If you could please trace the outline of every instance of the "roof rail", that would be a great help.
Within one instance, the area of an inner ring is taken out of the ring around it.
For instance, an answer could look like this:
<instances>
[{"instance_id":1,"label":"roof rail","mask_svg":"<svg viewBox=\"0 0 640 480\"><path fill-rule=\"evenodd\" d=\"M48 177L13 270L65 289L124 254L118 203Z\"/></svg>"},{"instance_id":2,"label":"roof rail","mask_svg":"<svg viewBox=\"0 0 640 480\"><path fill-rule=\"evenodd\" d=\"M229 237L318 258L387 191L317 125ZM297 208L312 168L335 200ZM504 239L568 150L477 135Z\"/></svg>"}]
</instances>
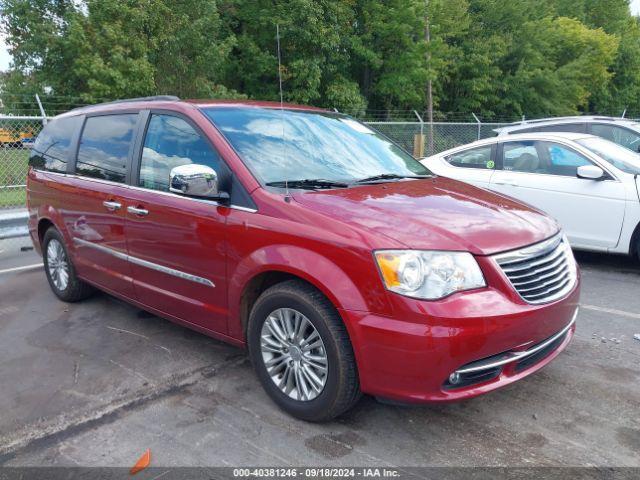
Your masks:
<instances>
[{"instance_id":1,"label":"roof rail","mask_svg":"<svg viewBox=\"0 0 640 480\"><path fill-rule=\"evenodd\" d=\"M153 101L178 101L181 99L179 97L171 95L158 95L154 96L140 97L135 98L123 99L105 102L89 105L78 107L69 111L75 111L91 107L97 106L108 105L112 105L124 103L138 102Z\"/></svg>"},{"instance_id":2,"label":"roof rail","mask_svg":"<svg viewBox=\"0 0 640 480\"><path fill-rule=\"evenodd\" d=\"M179 97L171 95L157 95L155 96L139 97L135 98L116 100L110 102L106 102L102 104L112 104L132 102L153 101L179 101L180 99Z\"/></svg>"},{"instance_id":3,"label":"roof rail","mask_svg":"<svg viewBox=\"0 0 640 480\"><path fill-rule=\"evenodd\" d=\"M565 116L561 117L550 117L537 119L527 120L522 121L516 123L525 124L532 124L561 120L571 120L583 118L587 118L588 117L572 116Z\"/></svg>"},{"instance_id":4,"label":"roof rail","mask_svg":"<svg viewBox=\"0 0 640 480\"><path fill-rule=\"evenodd\" d=\"M545 118L526 120L524 120L513 122L502 128L508 128L512 126L528 125L551 122L558 121L575 121L592 120L615 121L627 121L630 120L622 117L601 116L590 115L578 115L574 116L550 117Z\"/></svg>"},{"instance_id":5,"label":"roof rail","mask_svg":"<svg viewBox=\"0 0 640 480\"><path fill-rule=\"evenodd\" d=\"M628 121L629 119L623 117L619 117L599 116L592 116L594 117L589 117L592 118L594 120L602 120L621 121Z\"/></svg>"}]
</instances>

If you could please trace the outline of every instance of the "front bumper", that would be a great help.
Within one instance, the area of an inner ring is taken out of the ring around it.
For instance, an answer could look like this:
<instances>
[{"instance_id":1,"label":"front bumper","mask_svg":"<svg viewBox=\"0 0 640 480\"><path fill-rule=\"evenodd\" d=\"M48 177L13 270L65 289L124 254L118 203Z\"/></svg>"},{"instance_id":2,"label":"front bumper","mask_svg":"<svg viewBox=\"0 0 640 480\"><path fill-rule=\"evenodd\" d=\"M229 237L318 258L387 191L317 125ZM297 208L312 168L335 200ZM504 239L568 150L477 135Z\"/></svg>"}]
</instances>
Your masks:
<instances>
[{"instance_id":1,"label":"front bumper","mask_svg":"<svg viewBox=\"0 0 640 480\"><path fill-rule=\"evenodd\" d=\"M513 297L493 288L456 294L440 302L430 303L396 296L395 311L401 311L401 320L369 314L365 312L341 311L352 337L363 392L373 395L398 401L412 403L452 401L476 396L512 383L540 369L551 361L567 346L574 334L579 297L579 281L564 299L545 305L535 305L514 302ZM450 376L456 372L460 373L457 383L451 383Z\"/></svg>"}]
</instances>

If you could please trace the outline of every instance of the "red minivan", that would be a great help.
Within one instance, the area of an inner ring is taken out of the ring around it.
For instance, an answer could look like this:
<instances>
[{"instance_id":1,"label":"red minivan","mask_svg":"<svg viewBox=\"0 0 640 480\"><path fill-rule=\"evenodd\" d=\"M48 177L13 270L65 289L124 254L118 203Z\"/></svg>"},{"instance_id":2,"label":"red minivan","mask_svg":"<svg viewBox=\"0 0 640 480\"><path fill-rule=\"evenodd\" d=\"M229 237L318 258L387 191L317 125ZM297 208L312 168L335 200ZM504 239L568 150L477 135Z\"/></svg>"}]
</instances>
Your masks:
<instances>
[{"instance_id":1,"label":"red minivan","mask_svg":"<svg viewBox=\"0 0 640 480\"><path fill-rule=\"evenodd\" d=\"M97 288L158 315L241 347L246 346L261 383L272 399L291 415L310 421L328 420L351 408L362 393L406 403L449 401L473 397L513 382L545 366L565 348L573 335L579 300L579 271L568 244L557 223L540 212L511 199L463 183L436 176L384 136L346 115L314 108L261 102L181 101L174 97L154 97L114 102L73 110L50 121L38 137L31 152L28 180L29 229L36 249L43 254L46 276L53 291L62 301L80 301Z\"/></svg>"}]
</instances>

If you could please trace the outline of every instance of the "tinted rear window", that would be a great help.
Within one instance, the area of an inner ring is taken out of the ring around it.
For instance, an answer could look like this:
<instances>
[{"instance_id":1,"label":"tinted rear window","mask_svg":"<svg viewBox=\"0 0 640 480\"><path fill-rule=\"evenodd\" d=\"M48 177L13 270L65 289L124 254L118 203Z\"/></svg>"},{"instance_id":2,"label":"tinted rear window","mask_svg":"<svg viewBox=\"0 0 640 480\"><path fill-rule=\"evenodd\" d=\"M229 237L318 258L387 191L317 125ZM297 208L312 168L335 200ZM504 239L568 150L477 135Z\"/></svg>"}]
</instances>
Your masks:
<instances>
[{"instance_id":1,"label":"tinted rear window","mask_svg":"<svg viewBox=\"0 0 640 480\"><path fill-rule=\"evenodd\" d=\"M137 114L120 114L91 117L87 118L81 137L76 168L77 174L90 177L104 179L121 183L125 182L128 157L137 118Z\"/></svg>"},{"instance_id":2,"label":"tinted rear window","mask_svg":"<svg viewBox=\"0 0 640 480\"><path fill-rule=\"evenodd\" d=\"M71 154L70 150L72 138L80 124L81 117L65 117L67 118L54 119L47 124L37 138L30 153L29 164L36 169L61 173L65 173Z\"/></svg>"}]
</instances>

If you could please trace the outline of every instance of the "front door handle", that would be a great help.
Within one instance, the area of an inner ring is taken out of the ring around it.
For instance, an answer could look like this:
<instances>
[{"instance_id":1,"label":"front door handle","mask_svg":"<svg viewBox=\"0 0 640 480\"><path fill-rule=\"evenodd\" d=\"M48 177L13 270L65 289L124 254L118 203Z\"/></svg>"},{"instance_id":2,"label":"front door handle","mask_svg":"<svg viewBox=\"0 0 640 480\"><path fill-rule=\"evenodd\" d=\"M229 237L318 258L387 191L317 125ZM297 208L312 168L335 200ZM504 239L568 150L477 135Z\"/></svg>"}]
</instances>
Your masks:
<instances>
[{"instance_id":1,"label":"front door handle","mask_svg":"<svg viewBox=\"0 0 640 480\"><path fill-rule=\"evenodd\" d=\"M516 180L512 178L502 178L504 179L497 180L495 183L499 185L506 185L513 186L517 186Z\"/></svg>"},{"instance_id":2,"label":"front door handle","mask_svg":"<svg viewBox=\"0 0 640 480\"><path fill-rule=\"evenodd\" d=\"M107 208L107 210L112 211L116 211L120 209L122 205L118 202L116 201L110 200L108 201L103 201L103 206Z\"/></svg>"},{"instance_id":3,"label":"front door handle","mask_svg":"<svg viewBox=\"0 0 640 480\"><path fill-rule=\"evenodd\" d=\"M127 212L134 214L138 216L144 216L148 215L149 211L143 208L139 208L131 206L127 207Z\"/></svg>"}]
</instances>

